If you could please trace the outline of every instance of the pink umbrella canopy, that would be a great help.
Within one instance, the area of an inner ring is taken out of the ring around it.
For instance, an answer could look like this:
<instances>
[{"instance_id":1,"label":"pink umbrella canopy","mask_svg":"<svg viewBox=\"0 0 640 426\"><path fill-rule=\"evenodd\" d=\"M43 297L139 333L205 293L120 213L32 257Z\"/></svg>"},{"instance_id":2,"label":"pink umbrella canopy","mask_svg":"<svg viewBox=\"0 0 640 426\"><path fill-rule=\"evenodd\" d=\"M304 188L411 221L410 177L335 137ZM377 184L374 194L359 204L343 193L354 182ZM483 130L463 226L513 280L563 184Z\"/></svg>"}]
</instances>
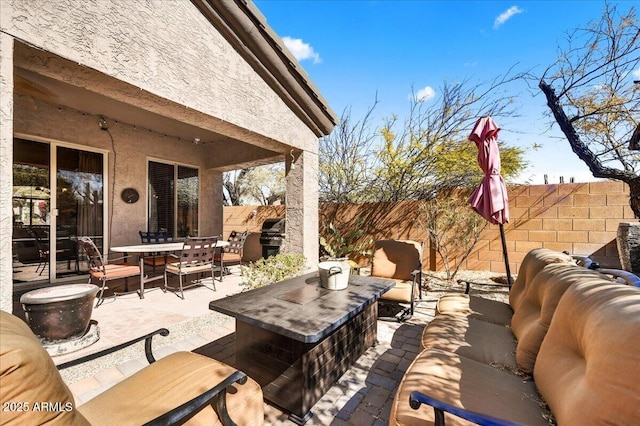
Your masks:
<instances>
[{"instance_id":1,"label":"pink umbrella canopy","mask_svg":"<svg viewBox=\"0 0 640 426\"><path fill-rule=\"evenodd\" d=\"M476 145L478 149L478 163L485 175L480 184L474 191L469 199L472 208L491 223L496 224L509 223L509 214L508 197L505 183L500 173L501 169L500 155L497 140L500 129L489 116L478 119L469 137Z\"/></svg>"},{"instance_id":2,"label":"pink umbrella canopy","mask_svg":"<svg viewBox=\"0 0 640 426\"><path fill-rule=\"evenodd\" d=\"M504 229L503 225L509 221L509 211L507 189L501 174L501 164L499 150L497 143L498 134L500 129L490 117L486 116L479 119L476 123L469 137L476 145L478 149L478 162L485 175L480 184L474 191L469 199L472 208L491 223L499 225L505 266L509 288L511 288L513 282L511 277Z\"/></svg>"}]
</instances>

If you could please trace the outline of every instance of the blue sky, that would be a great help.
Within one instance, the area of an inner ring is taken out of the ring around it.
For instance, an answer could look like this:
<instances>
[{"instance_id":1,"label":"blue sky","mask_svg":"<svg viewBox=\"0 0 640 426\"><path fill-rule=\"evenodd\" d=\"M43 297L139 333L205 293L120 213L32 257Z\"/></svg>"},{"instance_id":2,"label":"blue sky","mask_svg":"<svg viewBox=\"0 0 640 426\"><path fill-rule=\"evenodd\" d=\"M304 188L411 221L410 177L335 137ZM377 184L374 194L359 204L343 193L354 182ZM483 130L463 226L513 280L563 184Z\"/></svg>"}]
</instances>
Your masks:
<instances>
[{"instance_id":1,"label":"blue sky","mask_svg":"<svg viewBox=\"0 0 640 426\"><path fill-rule=\"evenodd\" d=\"M395 114L401 117L408 112L410 92L424 93L437 99L438 91L444 81L455 82L468 78L471 83L484 83L506 73L513 65L517 71L531 70L539 76L557 57L557 46L567 32L600 18L604 7L604 1L421 1L389 0L385 1L293 0L255 0L255 4L302 65L336 114L340 115L345 108L351 107L353 119L361 117L377 96L379 103L375 109L373 124L380 125L383 118ZM584 181L593 179L585 165L573 154L566 140L557 140L560 134L556 126L551 133L544 133L549 122L541 115L547 110L544 99L537 89L535 97L524 84L515 84L508 87L517 98L522 117L497 124L503 129L499 138L510 145L529 147L535 142L543 147L527 154L530 165L521 178L536 184L543 183L543 175L548 173L550 183L558 183L559 176ZM617 2L624 12L633 4L629 2Z\"/></svg>"}]
</instances>

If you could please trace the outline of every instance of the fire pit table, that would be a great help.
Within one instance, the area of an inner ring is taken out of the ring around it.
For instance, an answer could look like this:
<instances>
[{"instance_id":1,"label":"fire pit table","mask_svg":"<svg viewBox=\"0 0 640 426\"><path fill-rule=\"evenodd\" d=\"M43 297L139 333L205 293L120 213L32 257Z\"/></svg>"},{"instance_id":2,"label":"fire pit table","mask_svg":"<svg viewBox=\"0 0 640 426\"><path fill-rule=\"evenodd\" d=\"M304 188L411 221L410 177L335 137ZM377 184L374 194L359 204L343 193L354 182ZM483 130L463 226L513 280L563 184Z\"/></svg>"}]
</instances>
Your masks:
<instances>
[{"instance_id":1,"label":"fire pit table","mask_svg":"<svg viewBox=\"0 0 640 426\"><path fill-rule=\"evenodd\" d=\"M339 378L377 340L377 299L395 284L393 280L352 275L345 290L331 290L320 287L319 273L315 272L211 302L209 308L236 318L235 367L243 371L261 385L266 400L290 413L290 418L294 423L303 424L312 416L310 409Z\"/></svg>"}]
</instances>

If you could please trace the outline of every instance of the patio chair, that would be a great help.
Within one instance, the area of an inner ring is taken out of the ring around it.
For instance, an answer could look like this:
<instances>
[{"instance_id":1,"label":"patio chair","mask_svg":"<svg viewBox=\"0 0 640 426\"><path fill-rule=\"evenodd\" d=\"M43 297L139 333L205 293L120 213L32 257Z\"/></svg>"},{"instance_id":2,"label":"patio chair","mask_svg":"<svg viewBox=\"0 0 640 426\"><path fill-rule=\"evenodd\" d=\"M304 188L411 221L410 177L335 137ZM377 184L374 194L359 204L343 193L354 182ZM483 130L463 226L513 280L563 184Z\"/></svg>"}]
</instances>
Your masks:
<instances>
[{"instance_id":1,"label":"patio chair","mask_svg":"<svg viewBox=\"0 0 640 426\"><path fill-rule=\"evenodd\" d=\"M166 230L160 230L162 231L149 232L139 231L142 244L166 243L171 241ZM155 271L157 266L164 266L167 262L167 255L161 255L156 252L149 252L143 254L143 263L152 267L152 272L155 276Z\"/></svg>"},{"instance_id":2,"label":"patio chair","mask_svg":"<svg viewBox=\"0 0 640 426\"><path fill-rule=\"evenodd\" d=\"M248 231L240 233L232 231L228 239L229 244L227 247L223 247L216 249L214 258L216 263L220 266L220 280L222 281L225 274L229 274L227 266L231 264L242 264L243 250L244 243L249 233Z\"/></svg>"},{"instance_id":3,"label":"patio chair","mask_svg":"<svg viewBox=\"0 0 640 426\"><path fill-rule=\"evenodd\" d=\"M125 292L128 292L128 278L136 276L140 277L141 273L140 266L127 263L123 261L126 257L113 258L109 263L105 262L99 250L91 238L87 237L79 237L78 242L88 257L89 267L89 285L95 281L99 283L100 290L97 296L96 308L102 304L104 300L104 291L109 288L106 283L124 278ZM114 292L114 297L118 295Z\"/></svg>"},{"instance_id":4,"label":"patio chair","mask_svg":"<svg viewBox=\"0 0 640 426\"><path fill-rule=\"evenodd\" d=\"M423 243L409 240L380 240L375 243L371 269L371 276L394 279L396 283L395 286L382 295L379 300L383 308L390 308L394 305L406 306L393 318L403 321L413 316L416 297L422 298L421 290L422 274L422 259Z\"/></svg>"},{"instance_id":5,"label":"patio chair","mask_svg":"<svg viewBox=\"0 0 640 426\"><path fill-rule=\"evenodd\" d=\"M56 256L56 261L67 261L67 269L71 271L71 261L75 261L75 273L79 272L78 255L78 251L77 242L69 238L67 239L60 239L57 241ZM35 241L39 256L39 263L36 269L36 273L41 276L50 261L50 253L48 241L44 240L38 231L33 228L28 228L27 231Z\"/></svg>"},{"instance_id":6,"label":"patio chair","mask_svg":"<svg viewBox=\"0 0 640 426\"><path fill-rule=\"evenodd\" d=\"M165 265L164 280L164 290L171 290L184 300L184 289L199 285L204 286L212 291L216 291L214 276L216 267L214 260L214 254L216 246L219 237L187 237L183 244L183 248L179 256L170 255L176 260L175 263L170 261ZM202 275L199 279L193 281L191 285L183 286L183 277L191 274L195 274ZM168 286L168 273L178 275L179 283L179 288ZM211 273L212 288L207 287L202 280L202 277L207 271Z\"/></svg>"}]
</instances>

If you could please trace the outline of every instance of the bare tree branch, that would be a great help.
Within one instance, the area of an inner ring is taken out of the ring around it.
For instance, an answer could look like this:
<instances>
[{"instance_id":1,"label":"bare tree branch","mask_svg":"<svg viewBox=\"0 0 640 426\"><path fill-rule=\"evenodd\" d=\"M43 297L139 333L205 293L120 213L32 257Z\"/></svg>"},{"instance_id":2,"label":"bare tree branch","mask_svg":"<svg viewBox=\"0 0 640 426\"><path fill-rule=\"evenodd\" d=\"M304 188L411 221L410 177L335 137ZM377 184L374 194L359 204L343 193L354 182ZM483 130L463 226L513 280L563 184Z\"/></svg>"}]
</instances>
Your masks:
<instances>
[{"instance_id":1,"label":"bare tree branch","mask_svg":"<svg viewBox=\"0 0 640 426\"><path fill-rule=\"evenodd\" d=\"M624 14L620 14L615 6L607 5L599 22L577 29L566 36L566 46L559 49L559 59L545 70L537 85L546 98L551 113L576 155L588 166L594 177L613 179L627 183L630 188L630 205L636 217L640 219L640 155L628 148L633 146L633 136L638 127L637 112L640 108L640 87L633 83L633 73L640 69L640 30L633 6Z\"/></svg>"}]
</instances>

